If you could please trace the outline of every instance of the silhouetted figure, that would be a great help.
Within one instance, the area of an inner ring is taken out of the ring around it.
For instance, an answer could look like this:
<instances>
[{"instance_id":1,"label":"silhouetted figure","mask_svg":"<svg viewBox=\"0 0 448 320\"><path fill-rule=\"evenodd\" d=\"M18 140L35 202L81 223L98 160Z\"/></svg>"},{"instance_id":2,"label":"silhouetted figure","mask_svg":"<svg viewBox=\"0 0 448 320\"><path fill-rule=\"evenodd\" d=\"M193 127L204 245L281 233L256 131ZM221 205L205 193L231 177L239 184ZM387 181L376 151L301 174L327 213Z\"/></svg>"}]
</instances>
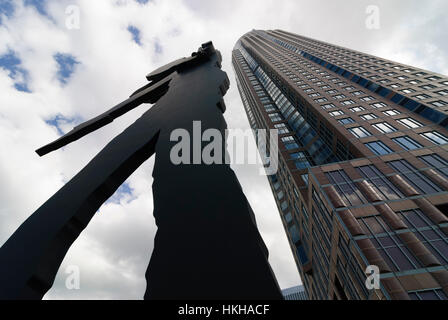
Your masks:
<instances>
[{"instance_id":1,"label":"silhouetted figure","mask_svg":"<svg viewBox=\"0 0 448 320\"><path fill-rule=\"evenodd\" d=\"M147 76L150 83L137 91L128 99L105 113L77 127L61 138L37 151L40 156L57 149L111 122L115 118L143 103L156 103L134 123L116 137L74 177L26 220L0 249L0 299L41 299L52 285L59 267L69 248L89 222L97 210L140 165L155 153L155 165L153 173L154 216L158 227L151 259L146 273L147 285L145 299L282 299L281 293L268 261L268 252L256 226L254 215L234 173L228 164L184 164L174 165L170 159L170 149L178 142L169 140L173 130L183 128L193 137L193 121L201 121L201 133L210 128L219 129L225 138L226 123L223 116L225 106L222 97L227 91L229 83L226 73L220 70L221 57L210 42L205 44L189 58L180 59L157 70ZM191 157L195 151L192 145Z\"/></svg>"}]
</instances>

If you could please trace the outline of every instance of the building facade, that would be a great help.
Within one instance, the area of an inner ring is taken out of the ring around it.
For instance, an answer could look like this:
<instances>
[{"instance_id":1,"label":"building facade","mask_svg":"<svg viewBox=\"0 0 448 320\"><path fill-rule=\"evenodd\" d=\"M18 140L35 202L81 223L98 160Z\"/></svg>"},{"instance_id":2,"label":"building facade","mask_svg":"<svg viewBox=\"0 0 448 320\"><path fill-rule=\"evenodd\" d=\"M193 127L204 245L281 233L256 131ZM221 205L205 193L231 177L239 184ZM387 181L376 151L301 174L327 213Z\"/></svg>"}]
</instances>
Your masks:
<instances>
[{"instance_id":1,"label":"building facade","mask_svg":"<svg viewBox=\"0 0 448 320\"><path fill-rule=\"evenodd\" d=\"M297 286L296 286L289 288L281 290L283 295L285 300L307 300L307 299L304 287L301 285Z\"/></svg>"},{"instance_id":2,"label":"building facade","mask_svg":"<svg viewBox=\"0 0 448 320\"><path fill-rule=\"evenodd\" d=\"M268 177L307 295L311 299L448 299L448 78L442 75L279 30L271 31L253 30L239 39L232 53L232 60L238 88L252 129L279 129L279 164L277 173Z\"/></svg>"}]
</instances>

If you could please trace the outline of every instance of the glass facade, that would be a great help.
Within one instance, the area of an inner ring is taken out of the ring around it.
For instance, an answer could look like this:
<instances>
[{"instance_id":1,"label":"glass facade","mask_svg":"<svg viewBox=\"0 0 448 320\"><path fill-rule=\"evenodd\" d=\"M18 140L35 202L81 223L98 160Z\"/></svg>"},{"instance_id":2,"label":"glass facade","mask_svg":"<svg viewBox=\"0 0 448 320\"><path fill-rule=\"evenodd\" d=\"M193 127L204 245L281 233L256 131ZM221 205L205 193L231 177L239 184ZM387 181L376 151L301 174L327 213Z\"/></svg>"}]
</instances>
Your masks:
<instances>
[{"instance_id":1,"label":"glass facade","mask_svg":"<svg viewBox=\"0 0 448 320\"><path fill-rule=\"evenodd\" d=\"M448 90L448 79L416 68L279 30L271 31L254 30L241 37L233 50L233 64L243 105L252 128L278 129L279 135L279 171L268 178L308 297L314 299L446 299L448 294L445 280L448 276L448 152L446 148L448 141L448 108L445 103ZM366 267L376 265L380 270L380 285L377 290L366 287Z\"/></svg>"}]
</instances>

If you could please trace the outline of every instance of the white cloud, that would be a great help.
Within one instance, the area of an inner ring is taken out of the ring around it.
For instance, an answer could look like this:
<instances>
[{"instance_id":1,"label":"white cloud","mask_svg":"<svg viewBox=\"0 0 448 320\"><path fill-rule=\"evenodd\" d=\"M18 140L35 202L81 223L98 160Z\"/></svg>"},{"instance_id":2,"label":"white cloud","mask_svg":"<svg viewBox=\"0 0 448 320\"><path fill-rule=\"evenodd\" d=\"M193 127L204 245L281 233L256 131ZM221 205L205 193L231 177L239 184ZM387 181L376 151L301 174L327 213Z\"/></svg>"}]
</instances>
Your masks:
<instances>
[{"instance_id":1,"label":"white cloud","mask_svg":"<svg viewBox=\"0 0 448 320\"><path fill-rule=\"evenodd\" d=\"M223 67L231 81L231 88L225 98L228 109L225 115L230 128L249 128L237 90L231 65L231 51L237 39L251 29L282 29L440 72L448 74L448 48L445 40L446 20L443 15L447 8L445 0L426 3L414 1L317 1L231 0L227 1L157 0L142 5L132 0L61 1L49 0L48 5L49 19L30 7L23 7L18 0L14 16L9 19L3 18L0 27L0 56L11 49L18 53L23 66L29 73L29 87L33 93L25 93L15 90L7 72L0 70L0 144L0 185L0 243L4 243L17 226L85 165L105 144L147 109L147 105L141 106L110 125L61 150L40 158L34 153L35 149L55 139L58 132L43 121L59 114L69 117L91 118L124 99L137 88L145 83L145 75L157 67L194 51L204 42L211 40L223 55ZM150 256L155 228L152 216L151 182L151 160L137 170L128 180L135 199L130 202L106 203L66 256L54 286L45 298L125 299L141 298L145 289L144 273ZM259 228L270 250L270 261L282 287L294 286L300 281L267 180L259 176L257 167L234 167L257 218ZM56 78L57 64L52 57L56 52L69 53L80 62L66 86L62 87ZM381 30L366 30L365 25L365 6L376 3L381 9ZM65 288L65 268L68 264L81 267L81 289L70 291ZM80 7L80 30L68 30L65 26L65 6L74 3ZM141 46L137 46L127 28L131 24L141 30ZM161 46L162 54L155 52L156 43Z\"/></svg>"}]
</instances>

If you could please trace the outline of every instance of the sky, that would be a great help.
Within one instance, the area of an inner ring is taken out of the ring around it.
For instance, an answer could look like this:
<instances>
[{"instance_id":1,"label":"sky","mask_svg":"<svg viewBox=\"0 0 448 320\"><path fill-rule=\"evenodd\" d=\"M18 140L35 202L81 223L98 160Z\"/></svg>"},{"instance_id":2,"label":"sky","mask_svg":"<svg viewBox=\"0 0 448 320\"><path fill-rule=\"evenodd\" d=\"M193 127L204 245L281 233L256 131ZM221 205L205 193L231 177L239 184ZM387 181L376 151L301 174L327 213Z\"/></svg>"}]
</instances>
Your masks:
<instances>
[{"instance_id":1,"label":"sky","mask_svg":"<svg viewBox=\"0 0 448 320\"><path fill-rule=\"evenodd\" d=\"M33 151L72 129L76 125L95 116L127 98L133 91L146 83L145 75L156 68L175 59L188 55L210 39L223 55L223 70L227 72L230 80L230 88L225 98L227 109L225 116L229 128L247 129L249 125L237 90L231 63L231 50L240 36L253 29L280 29L328 42L443 74L448 75L448 43L446 39L448 2L441 0L418 1L410 0L381 1L347 0L257 0L228 0L224 1L198 0L77 0L0 0L0 245L4 243L22 222L80 170L111 140L151 106L142 105L109 125L57 151L41 158ZM52 289L46 294L45 299L142 299L146 287L144 276L150 257L156 228L152 214L153 207L151 190L153 159L150 159L137 170L100 209L69 251L62 264ZM281 288L287 288L301 283L267 179L260 175L257 165L233 165L234 169L257 218L257 224L270 252L270 262ZM66 283L74 267L80 272L79 288L67 288ZM378 9L379 25L369 29L371 11L366 9L372 5Z\"/></svg>"}]
</instances>

